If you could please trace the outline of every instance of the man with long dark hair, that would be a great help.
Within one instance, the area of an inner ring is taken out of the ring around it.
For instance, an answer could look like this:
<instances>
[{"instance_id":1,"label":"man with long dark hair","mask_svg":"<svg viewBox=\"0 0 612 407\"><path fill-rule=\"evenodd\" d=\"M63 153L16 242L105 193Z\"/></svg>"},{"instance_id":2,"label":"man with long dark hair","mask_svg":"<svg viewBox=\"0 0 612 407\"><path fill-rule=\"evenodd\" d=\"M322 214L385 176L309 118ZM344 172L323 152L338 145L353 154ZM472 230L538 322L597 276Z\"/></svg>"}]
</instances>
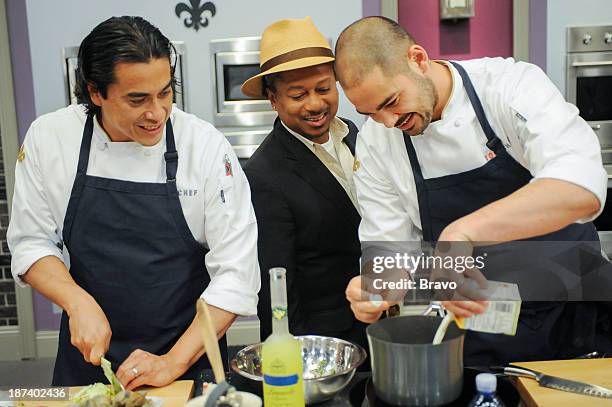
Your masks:
<instances>
[{"instance_id":1,"label":"man with long dark hair","mask_svg":"<svg viewBox=\"0 0 612 407\"><path fill-rule=\"evenodd\" d=\"M195 379L206 363L195 310L196 300L202 296L209 304L217 336L222 337L237 315L255 314L260 283L256 247L256 224L247 181L229 144L213 126L173 106L175 52L171 43L159 30L141 17L113 17L101 23L84 39L79 49L77 93L80 103L40 117L29 128L17 163L15 189L8 239L12 254L12 270L17 281L26 283L63 308L58 351L53 380L54 385L82 385L104 380L100 363L103 355L118 368L118 378L130 389L144 384L162 386L178 378Z\"/></svg>"}]
</instances>

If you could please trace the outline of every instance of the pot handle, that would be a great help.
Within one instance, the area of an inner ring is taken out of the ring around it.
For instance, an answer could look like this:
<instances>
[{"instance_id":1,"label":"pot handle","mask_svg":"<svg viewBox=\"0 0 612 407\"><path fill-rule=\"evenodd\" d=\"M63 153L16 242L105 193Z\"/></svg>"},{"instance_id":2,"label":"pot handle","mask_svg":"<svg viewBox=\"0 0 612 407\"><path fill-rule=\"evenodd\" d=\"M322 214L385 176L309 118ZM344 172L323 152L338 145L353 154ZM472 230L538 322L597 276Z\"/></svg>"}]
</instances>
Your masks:
<instances>
[{"instance_id":1,"label":"pot handle","mask_svg":"<svg viewBox=\"0 0 612 407\"><path fill-rule=\"evenodd\" d=\"M441 302L439 301L431 301L429 305L422 315L427 316L436 311L437 315L443 318L446 314L446 312Z\"/></svg>"}]
</instances>

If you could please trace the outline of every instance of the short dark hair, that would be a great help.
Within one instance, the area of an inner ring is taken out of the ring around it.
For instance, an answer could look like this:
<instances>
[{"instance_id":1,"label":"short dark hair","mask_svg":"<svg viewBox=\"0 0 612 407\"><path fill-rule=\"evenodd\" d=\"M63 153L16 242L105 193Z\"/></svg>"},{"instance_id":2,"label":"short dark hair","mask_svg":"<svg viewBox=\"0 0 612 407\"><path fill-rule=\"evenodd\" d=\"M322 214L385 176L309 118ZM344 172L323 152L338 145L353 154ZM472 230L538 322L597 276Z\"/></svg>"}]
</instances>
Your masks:
<instances>
[{"instance_id":1,"label":"short dark hair","mask_svg":"<svg viewBox=\"0 0 612 407\"><path fill-rule=\"evenodd\" d=\"M171 82L173 91L178 83L174 75L176 58L176 50L168 38L163 35L159 29L141 17L135 16L111 17L95 27L83 40L79 48L76 74L75 95L79 103L84 104L88 115L100 115L100 107L93 103L87 85L92 85L105 99L107 95L107 88L116 81L114 71L117 63L147 63L152 59L167 58L171 67Z\"/></svg>"},{"instance_id":2,"label":"short dark hair","mask_svg":"<svg viewBox=\"0 0 612 407\"><path fill-rule=\"evenodd\" d=\"M336 60L335 64L336 76L344 88L358 85L377 65L386 75L393 75L408 70L405 59L407 50L416 43L414 38L401 26L396 22L388 18L379 16L372 16L363 18L351 24L342 31L337 40L335 50Z\"/></svg>"},{"instance_id":3,"label":"short dark hair","mask_svg":"<svg viewBox=\"0 0 612 407\"><path fill-rule=\"evenodd\" d=\"M274 73L262 76L262 82L261 80L262 86L262 95L267 97L267 90L269 89L272 93L276 93L275 81L279 79L281 76L282 72L277 72L279 73Z\"/></svg>"},{"instance_id":4,"label":"short dark hair","mask_svg":"<svg viewBox=\"0 0 612 407\"><path fill-rule=\"evenodd\" d=\"M261 81L262 85L262 95L266 97L268 88L272 93L276 93L276 88L275 83L277 80L282 78L282 74L287 71L281 71L274 73L268 74L263 76ZM335 76L334 66L333 62L325 62L319 65L325 65L329 64L333 71Z\"/></svg>"}]
</instances>

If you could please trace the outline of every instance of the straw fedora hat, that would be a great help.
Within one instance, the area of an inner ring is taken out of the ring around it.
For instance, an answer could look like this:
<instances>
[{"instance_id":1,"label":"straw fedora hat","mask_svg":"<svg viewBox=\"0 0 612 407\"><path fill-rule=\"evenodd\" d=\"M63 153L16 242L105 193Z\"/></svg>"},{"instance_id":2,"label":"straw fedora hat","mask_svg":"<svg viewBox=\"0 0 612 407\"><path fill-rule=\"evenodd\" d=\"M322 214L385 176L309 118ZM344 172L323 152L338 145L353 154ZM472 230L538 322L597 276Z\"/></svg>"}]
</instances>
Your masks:
<instances>
[{"instance_id":1,"label":"straw fedora hat","mask_svg":"<svg viewBox=\"0 0 612 407\"><path fill-rule=\"evenodd\" d=\"M246 80L241 88L243 93L251 97L263 97L262 77L265 75L312 66L334 61L334 56L327 40L316 28L310 16L303 19L287 19L278 21L268 26L263 32L260 44L260 73Z\"/></svg>"}]
</instances>

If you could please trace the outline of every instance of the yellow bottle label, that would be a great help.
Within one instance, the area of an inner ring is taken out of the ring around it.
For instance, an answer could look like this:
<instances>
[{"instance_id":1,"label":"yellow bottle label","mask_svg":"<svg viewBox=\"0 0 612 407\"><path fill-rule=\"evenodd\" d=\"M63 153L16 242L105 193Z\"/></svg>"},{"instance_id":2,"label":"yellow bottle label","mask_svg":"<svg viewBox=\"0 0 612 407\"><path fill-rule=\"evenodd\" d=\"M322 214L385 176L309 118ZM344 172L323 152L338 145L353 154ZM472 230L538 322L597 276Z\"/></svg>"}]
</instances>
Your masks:
<instances>
[{"instance_id":1,"label":"yellow bottle label","mask_svg":"<svg viewBox=\"0 0 612 407\"><path fill-rule=\"evenodd\" d=\"M292 338L280 340L274 340L270 343L266 342L263 347L262 352L262 368L264 376L263 384L264 402L265 407L295 407L304 406L304 393L302 377L303 367L301 353L301 347L300 342Z\"/></svg>"},{"instance_id":2,"label":"yellow bottle label","mask_svg":"<svg viewBox=\"0 0 612 407\"><path fill-rule=\"evenodd\" d=\"M283 319L283 318L287 317L287 308L285 307L277 306L272 308L272 315L274 319L279 320Z\"/></svg>"}]
</instances>

